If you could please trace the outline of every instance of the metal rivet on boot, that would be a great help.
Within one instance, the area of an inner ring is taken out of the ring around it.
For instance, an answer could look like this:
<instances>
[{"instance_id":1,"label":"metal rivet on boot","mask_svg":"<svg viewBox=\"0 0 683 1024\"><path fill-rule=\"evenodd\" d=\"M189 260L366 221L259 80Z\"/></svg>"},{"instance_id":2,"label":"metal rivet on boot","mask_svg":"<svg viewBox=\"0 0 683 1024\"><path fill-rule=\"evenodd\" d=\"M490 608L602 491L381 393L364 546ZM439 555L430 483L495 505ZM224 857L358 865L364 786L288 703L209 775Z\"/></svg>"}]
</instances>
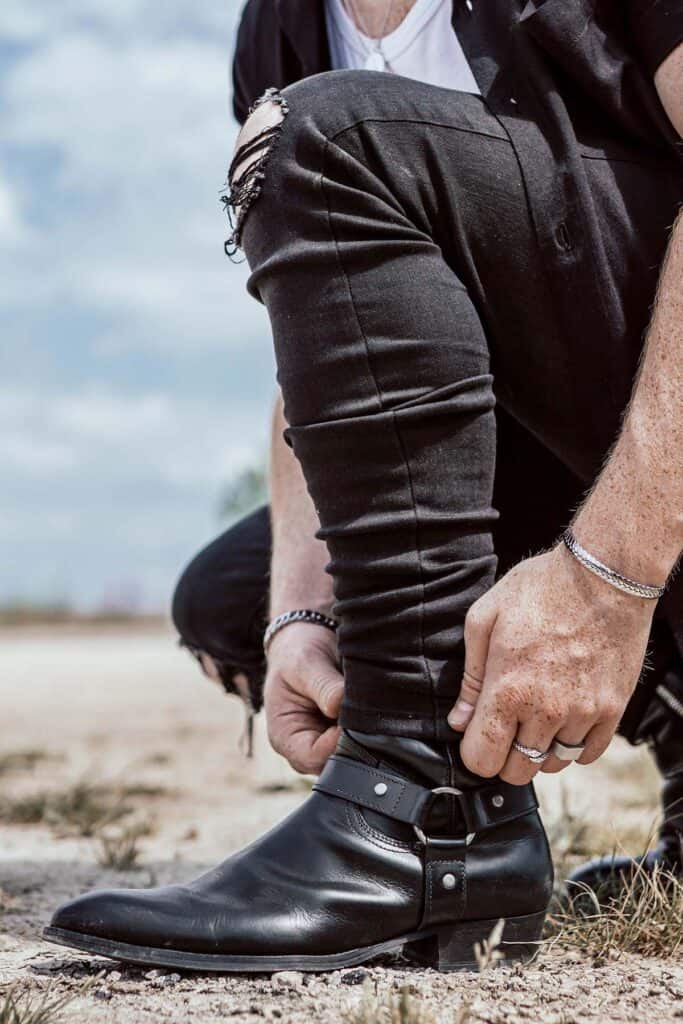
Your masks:
<instances>
[{"instance_id":1,"label":"metal rivet on boot","mask_svg":"<svg viewBox=\"0 0 683 1024\"><path fill-rule=\"evenodd\" d=\"M376 795L381 796L386 795L388 788L387 784L382 782L378 782L374 787L374 791Z\"/></svg>"},{"instance_id":2,"label":"metal rivet on boot","mask_svg":"<svg viewBox=\"0 0 683 1024\"><path fill-rule=\"evenodd\" d=\"M501 808L504 804L504 797L500 794L495 794L492 798L492 802L493 806L497 808Z\"/></svg>"},{"instance_id":3,"label":"metal rivet on boot","mask_svg":"<svg viewBox=\"0 0 683 1024\"><path fill-rule=\"evenodd\" d=\"M454 889L456 885L456 879L453 873L446 873L442 878L442 884L445 889L450 890Z\"/></svg>"}]
</instances>

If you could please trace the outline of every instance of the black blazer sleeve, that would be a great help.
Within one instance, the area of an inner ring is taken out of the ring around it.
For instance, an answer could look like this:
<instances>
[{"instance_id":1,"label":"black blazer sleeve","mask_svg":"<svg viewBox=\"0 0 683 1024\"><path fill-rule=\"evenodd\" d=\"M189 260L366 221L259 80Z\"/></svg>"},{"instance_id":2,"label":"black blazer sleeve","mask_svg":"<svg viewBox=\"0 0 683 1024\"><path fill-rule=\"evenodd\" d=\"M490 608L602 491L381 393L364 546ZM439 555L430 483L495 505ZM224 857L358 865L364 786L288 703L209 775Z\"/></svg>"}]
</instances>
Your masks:
<instances>
[{"instance_id":1,"label":"black blazer sleeve","mask_svg":"<svg viewBox=\"0 0 683 1024\"><path fill-rule=\"evenodd\" d=\"M637 49L647 68L653 75L661 63L679 44L683 43L683 0L628 0L627 6L632 36Z\"/></svg>"},{"instance_id":2,"label":"black blazer sleeve","mask_svg":"<svg viewBox=\"0 0 683 1024\"><path fill-rule=\"evenodd\" d=\"M243 9L238 29L232 69L233 87L233 111L240 125L246 120L250 105L271 85L281 89L301 76L301 67L287 39L282 32L276 10L275 0L247 0Z\"/></svg>"}]
</instances>

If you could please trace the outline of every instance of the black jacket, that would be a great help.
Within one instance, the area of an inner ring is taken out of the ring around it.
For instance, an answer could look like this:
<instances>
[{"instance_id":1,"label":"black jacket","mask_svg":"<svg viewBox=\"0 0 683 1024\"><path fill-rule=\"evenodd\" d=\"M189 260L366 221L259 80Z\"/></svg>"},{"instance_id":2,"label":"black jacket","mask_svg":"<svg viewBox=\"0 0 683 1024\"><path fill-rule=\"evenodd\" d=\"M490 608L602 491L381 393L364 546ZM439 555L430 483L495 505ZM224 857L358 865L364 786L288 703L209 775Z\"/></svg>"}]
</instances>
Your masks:
<instances>
[{"instance_id":1,"label":"black jacket","mask_svg":"<svg viewBox=\"0 0 683 1024\"><path fill-rule=\"evenodd\" d=\"M658 102L653 85L653 74L662 61L683 39L683 0L527 0L475 0L472 15L463 0L453 0L453 22L481 87L482 76L490 84L498 76L490 70L505 55L518 58L523 66L530 51L542 51L548 64L591 101L596 103L634 137L656 140L658 134L674 144L677 140ZM233 110L240 123L245 120L250 105L269 86L283 87L304 77L331 69L323 0L247 0L242 13L233 60ZM488 74L476 65L488 64ZM468 41L475 50L468 52Z\"/></svg>"}]
</instances>

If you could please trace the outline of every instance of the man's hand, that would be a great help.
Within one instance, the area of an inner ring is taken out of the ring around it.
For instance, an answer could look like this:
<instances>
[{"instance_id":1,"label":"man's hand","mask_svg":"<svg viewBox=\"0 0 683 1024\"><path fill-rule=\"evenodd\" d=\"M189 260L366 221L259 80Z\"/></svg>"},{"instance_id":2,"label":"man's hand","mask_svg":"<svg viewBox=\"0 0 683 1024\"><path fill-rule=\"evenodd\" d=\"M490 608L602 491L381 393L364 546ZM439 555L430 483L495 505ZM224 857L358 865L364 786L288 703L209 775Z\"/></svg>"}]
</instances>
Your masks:
<instances>
[{"instance_id":1,"label":"man's hand","mask_svg":"<svg viewBox=\"0 0 683 1024\"><path fill-rule=\"evenodd\" d=\"M335 748L339 733L336 722L344 690L343 675L338 671L336 635L329 629L307 623L292 623L275 635L270 645L265 690L265 709L269 740L274 750L284 756L295 770L304 774L318 774Z\"/></svg>"},{"instance_id":2,"label":"man's hand","mask_svg":"<svg viewBox=\"0 0 683 1024\"><path fill-rule=\"evenodd\" d=\"M448 717L453 728L464 733L460 751L466 765L477 774L488 778L499 773L504 780L519 785L529 782L540 768L510 746L515 737L523 745L546 751L555 738L568 745L587 744L579 762L586 765L600 756L608 746L639 677L643 663L655 602L621 593L586 570L562 545L517 565L471 607L465 622L466 674L460 699ZM540 769L546 772L558 772L570 764L551 756Z\"/></svg>"}]
</instances>

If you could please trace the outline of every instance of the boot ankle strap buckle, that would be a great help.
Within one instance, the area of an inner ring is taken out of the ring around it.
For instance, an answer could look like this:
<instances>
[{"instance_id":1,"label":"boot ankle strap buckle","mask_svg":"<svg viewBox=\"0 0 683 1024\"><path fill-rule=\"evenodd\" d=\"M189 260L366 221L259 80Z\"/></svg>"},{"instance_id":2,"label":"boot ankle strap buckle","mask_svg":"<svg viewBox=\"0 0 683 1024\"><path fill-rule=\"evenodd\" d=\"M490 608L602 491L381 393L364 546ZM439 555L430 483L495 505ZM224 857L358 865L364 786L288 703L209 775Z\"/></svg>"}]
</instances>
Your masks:
<instances>
[{"instance_id":1,"label":"boot ankle strap buckle","mask_svg":"<svg viewBox=\"0 0 683 1024\"><path fill-rule=\"evenodd\" d=\"M441 845L445 846L462 845L469 846L475 837L475 832L468 833L464 838L458 837L449 838L447 837L429 837L418 824L413 824L413 829L418 840L423 846L434 845ZM443 786L434 788L430 792L433 797L440 795L449 795L457 797L460 801L464 818L466 814L466 809L463 803L465 797L463 791L454 787ZM434 802L431 801L429 806L430 810Z\"/></svg>"},{"instance_id":2,"label":"boot ankle strap buckle","mask_svg":"<svg viewBox=\"0 0 683 1024\"><path fill-rule=\"evenodd\" d=\"M438 837L428 839L432 846L469 844L475 835L523 816L535 810L537 805L532 785L516 786L498 780L473 789L463 790L448 785L429 789L388 768L370 766L342 755L330 756L313 788L317 791L381 813L388 817L412 826L418 839L422 842L426 841L425 827L435 799L442 795L448 795L458 800L467 837L453 838L447 841Z\"/></svg>"}]
</instances>

